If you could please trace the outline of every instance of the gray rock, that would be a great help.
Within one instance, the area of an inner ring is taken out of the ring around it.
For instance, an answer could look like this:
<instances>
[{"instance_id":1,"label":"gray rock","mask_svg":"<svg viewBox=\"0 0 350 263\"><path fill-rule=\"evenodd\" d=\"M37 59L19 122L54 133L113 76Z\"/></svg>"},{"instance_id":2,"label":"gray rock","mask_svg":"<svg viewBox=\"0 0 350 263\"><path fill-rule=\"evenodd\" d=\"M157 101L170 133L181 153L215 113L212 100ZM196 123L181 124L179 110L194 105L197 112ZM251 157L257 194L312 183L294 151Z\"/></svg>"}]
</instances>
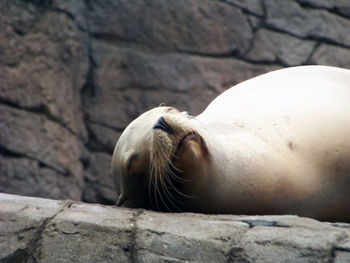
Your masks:
<instances>
[{"instance_id":1,"label":"gray rock","mask_svg":"<svg viewBox=\"0 0 350 263\"><path fill-rule=\"evenodd\" d=\"M336 12L348 18L350 17L350 2L347 0L297 0L298 2L302 4L310 7L323 8L328 9L334 12Z\"/></svg>"},{"instance_id":2,"label":"gray rock","mask_svg":"<svg viewBox=\"0 0 350 263\"><path fill-rule=\"evenodd\" d=\"M92 206L77 203L69 206L55 217L50 220L47 224L37 249L33 254L35 260L40 260L40 262L127 262L130 255L130 246L133 241L133 232L134 226L132 220L135 214L135 212L119 210L112 207Z\"/></svg>"},{"instance_id":3,"label":"gray rock","mask_svg":"<svg viewBox=\"0 0 350 263\"><path fill-rule=\"evenodd\" d=\"M239 7L246 11L259 16L262 16L264 12L263 9L261 0L223 0L223 1Z\"/></svg>"},{"instance_id":4,"label":"gray rock","mask_svg":"<svg viewBox=\"0 0 350 263\"><path fill-rule=\"evenodd\" d=\"M0 139L0 146L15 154L26 156L36 160L41 160L46 165L62 173L66 173L79 174L79 165L73 162L79 160L80 154L80 146L73 135L55 122L47 119L43 116L23 110L19 110L5 105L0 105L0 109L2 113L0 117L0 125L2 129L2 133Z\"/></svg>"},{"instance_id":5,"label":"gray rock","mask_svg":"<svg viewBox=\"0 0 350 263\"><path fill-rule=\"evenodd\" d=\"M304 40L293 37L288 35L267 30L261 28L256 34L253 42L252 49L247 53L246 57L252 61L265 62L279 62L285 65L290 66L299 65L305 63L308 59L316 43L313 41Z\"/></svg>"},{"instance_id":6,"label":"gray rock","mask_svg":"<svg viewBox=\"0 0 350 263\"><path fill-rule=\"evenodd\" d=\"M111 126L106 122L99 123L91 120L86 120L88 131L89 129L89 136L90 134L89 147L90 151L98 151L108 153L111 155L113 153L114 147L120 135L123 130L123 128L115 127ZM103 107L103 105L100 106Z\"/></svg>"},{"instance_id":7,"label":"gray rock","mask_svg":"<svg viewBox=\"0 0 350 263\"><path fill-rule=\"evenodd\" d=\"M315 52L311 58L314 63L318 64L336 66L350 69L350 49L345 48L327 44L322 44Z\"/></svg>"},{"instance_id":8,"label":"gray rock","mask_svg":"<svg viewBox=\"0 0 350 263\"><path fill-rule=\"evenodd\" d=\"M0 262L16 262L20 261L33 262L126 262L128 258L128 250L132 237L131 233L133 228L131 219L134 212L123 211L110 207L93 206L65 201L54 201L35 198L25 198L17 196L0 194L1 211L0 215L2 227L0 229Z\"/></svg>"},{"instance_id":9,"label":"gray rock","mask_svg":"<svg viewBox=\"0 0 350 263\"><path fill-rule=\"evenodd\" d=\"M314 7L330 9L334 7L334 2L338 1L330 0L297 0L297 2L303 5L311 6Z\"/></svg>"},{"instance_id":10,"label":"gray rock","mask_svg":"<svg viewBox=\"0 0 350 263\"><path fill-rule=\"evenodd\" d=\"M335 258L336 258L334 262L335 263L345 263L350 262L350 253L348 252L339 251L335 252Z\"/></svg>"},{"instance_id":11,"label":"gray rock","mask_svg":"<svg viewBox=\"0 0 350 263\"><path fill-rule=\"evenodd\" d=\"M89 161L86 168L86 172L84 185L83 198L84 201L93 203L97 201L98 203L109 204L114 204L117 199L118 195L117 191L120 189L115 189L114 181L111 174L111 154L101 153L96 152L98 153L91 154Z\"/></svg>"},{"instance_id":12,"label":"gray rock","mask_svg":"<svg viewBox=\"0 0 350 263\"><path fill-rule=\"evenodd\" d=\"M274 0L266 0L265 2L267 15L266 22L270 27L301 37L304 37L324 39L350 47L350 36L349 32L350 24L349 20L323 10L308 10L304 9L294 1Z\"/></svg>"},{"instance_id":13,"label":"gray rock","mask_svg":"<svg viewBox=\"0 0 350 263\"><path fill-rule=\"evenodd\" d=\"M0 47L0 59L3 66L0 67L0 92L1 100L19 108L44 113L47 117L55 120L81 138L87 141L87 135L83 121L80 102L80 89L83 85L87 71L87 56L84 42L84 34L78 32L73 20L64 13L58 12L51 12L26 1L11 1L5 0L2 4L7 6L0 9L3 28L0 33L1 42Z\"/></svg>"},{"instance_id":14,"label":"gray rock","mask_svg":"<svg viewBox=\"0 0 350 263\"><path fill-rule=\"evenodd\" d=\"M72 176L67 176L46 167L38 161L24 157L13 155L12 156L0 154L0 192L11 193L21 193L22 195L43 197L55 199L67 199L80 200L82 192L81 186L77 184L76 179Z\"/></svg>"},{"instance_id":15,"label":"gray rock","mask_svg":"<svg viewBox=\"0 0 350 263\"><path fill-rule=\"evenodd\" d=\"M329 262L333 247L338 239L342 239L347 237L346 233L338 232L334 232L332 228L325 228L317 232L314 228L289 228L287 227L277 228L261 226L257 226L248 232L241 240L244 245L237 255L242 256L248 262Z\"/></svg>"},{"instance_id":16,"label":"gray rock","mask_svg":"<svg viewBox=\"0 0 350 263\"><path fill-rule=\"evenodd\" d=\"M80 161L83 146L79 140L67 130L55 122L51 121L41 115L22 110L15 109L15 108L0 104L0 125L1 129L0 144L1 149L5 149L5 153L8 152L13 155L28 158L37 161L42 165L62 175L75 178L77 186L82 183L82 165ZM23 173L27 172L25 169Z\"/></svg>"},{"instance_id":17,"label":"gray rock","mask_svg":"<svg viewBox=\"0 0 350 263\"><path fill-rule=\"evenodd\" d=\"M262 21L260 18L253 15L247 15L248 19L248 21L253 29L253 30L257 30L261 25Z\"/></svg>"},{"instance_id":18,"label":"gray rock","mask_svg":"<svg viewBox=\"0 0 350 263\"><path fill-rule=\"evenodd\" d=\"M204 0L200 1L194 1L181 0L174 1L170 4L166 1L138 1L134 2L124 1L92 1L86 9L77 15L85 15L84 19L87 23L87 28L95 38L114 43L121 43L128 46L132 44L142 45L160 51L178 51L194 53L211 54L225 54L237 51L242 52L248 47L252 34L250 27L245 17L239 8L215 1Z\"/></svg>"},{"instance_id":19,"label":"gray rock","mask_svg":"<svg viewBox=\"0 0 350 263\"><path fill-rule=\"evenodd\" d=\"M0 113L0 142L1 162L0 187L1 191L54 198L64 198L81 199L83 174L80 160L83 156L83 143L87 142L88 136L83 119L83 113L81 107L80 91L83 86L87 72L88 60L85 44L85 33L78 31L74 21L67 12L56 11L52 1L19 1L11 1L5 0L0 2L0 15L1 25L0 36L2 40L0 44ZM61 1L60 8L69 7L69 1Z\"/></svg>"},{"instance_id":20,"label":"gray rock","mask_svg":"<svg viewBox=\"0 0 350 263\"><path fill-rule=\"evenodd\" d=\"M24 262L35 249L47 222L64 208L65 202L59 201L54 201L45 199L33 198L26 198L14 195L0 194L0 262Z\"/></svg>"},{"instance_id":21,"label":"gray rock","mask_svg":"<svg viewBox=\"0 0 350 263\"><path fill-rule=\"evenodd\" d=\"M212 216L185 214L168 214L144 212L137 219L136 245L137 253L140 251L141 255L137 257L140 262L147 262L147 258L157 257L157 255L163 255L174 260L193 262L226 262L231 245L236 243L249 228L248 224L232 220L219 220ZM156 262L164 262L158 259Z\"/></svg>"},{"instance_id":22,"label":"gray rock","mask_svg":"<svg viewBox=\"0 0 350 263\"><path fill-rule=\"evenodd\" d=\"M0 262L171 262L257 262L262 263L275 262L347 262L350 256L350 224L330 224L295 216L251 216L211 215L184 213L174 214L87 204L69 201L55 201L46 199L23 197L4 194L0 194Z\"/></svg>"}]
</instances>

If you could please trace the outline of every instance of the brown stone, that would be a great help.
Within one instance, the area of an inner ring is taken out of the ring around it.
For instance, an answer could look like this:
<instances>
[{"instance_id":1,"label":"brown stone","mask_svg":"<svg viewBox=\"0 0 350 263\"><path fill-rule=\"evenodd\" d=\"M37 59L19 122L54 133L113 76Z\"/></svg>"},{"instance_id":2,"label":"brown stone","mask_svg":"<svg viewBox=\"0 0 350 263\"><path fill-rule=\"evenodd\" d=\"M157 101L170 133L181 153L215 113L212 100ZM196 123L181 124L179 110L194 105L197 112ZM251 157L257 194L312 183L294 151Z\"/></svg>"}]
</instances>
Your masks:
<instances>
[{"instance_id":1,"label":"brown stone","mask_svg":"<svg viewBox=\"0 0 350 263\"><path fill-rule=\"evenodd\" d=\"M96 202L104 204L115 204L118 197L118 193L119 189L115 189L114 181L111 174L111 155L104 153L92 153L89 162L86 168L86 173L84 185L83 201L92 203Z\"/></svg>"},{"instance_id":2,"label":"brown stone","mask_svg":"<svg viewBox=\"0 0 350 263\"><path fill-rule=\"evenodd\" d=\"M75 184L81 187L82 179L82 166L80 159L83 154L83 147L80 141L69 131L60 125L53 121L49 120L44 116L4 105L0 103L0 125L1 129L0 144L0 148L4 150L4 154L9 153L13 155L37 161L40 165L50 169L62 175L75 178ZM24 169L21 173L29 175L28 171ZM9 175L8 179L12 178Z\"/></svg>"},{"instance_id":3,"label":"brown stone","mask_svg":"<svg viewBox=\"0 0 350 263\"><path fill-rule=\"evenodd\" d=\"M247 49L250 40L252 36L252 32L247 20L239 8L216 1L203 0L197 1L178 0L171 3L159 1L146 2L142 1L131 2L127 1L92 1L86 9L77 14L78 19L87 23L87 30L96 38L113 43L120 43L125 46L135 45L153 49L160 51L175 51L206 54L229 54L235 51L242 52ZM78 17L84 15L84 19Z\"/></svg>"},{"instance_id":4,"label":"brown stone","mask_svg":"<svg viewBox=\"0 0 350 263\"><path fill-rule=\"evenodd\" d=\"M78 32L71 18L63 13L50 11L25 1L17 1L10 3L6 1L8 5L6 10L2 9L1 22L4 26L0 33L0 51L0 60L3 65L0 69L0 94L1 100L21 108L43 112L58 121L77 135L85 140L88 138L82 119L79 91L83 84L87 70L87 56L83 40L84 35Z\"/></svg>"},{"instance_id":5,"label":"brown stone","mask_svg":"<svg viewBox=\"0 0 350 263\"><path fill-rule=\"evenodd\" d=\"M4 155L0 154L0 192L9 193L21 193L22 195L43 197L55 199L65 199L80 200L82 193L81 187L73 176L69 175L68 176L49 168L45 167L41 162L31 159L14 155L9 158L9 154Z\"/></svg>"}]
</instances>

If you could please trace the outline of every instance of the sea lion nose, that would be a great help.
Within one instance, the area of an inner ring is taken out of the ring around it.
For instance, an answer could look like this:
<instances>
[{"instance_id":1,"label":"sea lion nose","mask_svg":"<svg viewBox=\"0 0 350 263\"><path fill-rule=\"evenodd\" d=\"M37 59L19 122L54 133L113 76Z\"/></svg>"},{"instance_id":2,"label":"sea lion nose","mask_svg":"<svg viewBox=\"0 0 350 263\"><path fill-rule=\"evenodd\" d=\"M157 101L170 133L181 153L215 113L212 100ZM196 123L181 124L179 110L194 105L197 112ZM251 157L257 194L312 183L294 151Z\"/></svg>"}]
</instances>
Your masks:
<instances>
[{"instance_id":1,"label":"sea lion nose","mask_svg":"<svg viewBox=\"0 0 350 263\"><path fill-rule=\"evenodd\" d=\"M157 122L153 127L153 129L160 129L170 134L173 134L174 132L173 130L165 120L163 117L160 117Z\"/></svg>"}]
</instances>

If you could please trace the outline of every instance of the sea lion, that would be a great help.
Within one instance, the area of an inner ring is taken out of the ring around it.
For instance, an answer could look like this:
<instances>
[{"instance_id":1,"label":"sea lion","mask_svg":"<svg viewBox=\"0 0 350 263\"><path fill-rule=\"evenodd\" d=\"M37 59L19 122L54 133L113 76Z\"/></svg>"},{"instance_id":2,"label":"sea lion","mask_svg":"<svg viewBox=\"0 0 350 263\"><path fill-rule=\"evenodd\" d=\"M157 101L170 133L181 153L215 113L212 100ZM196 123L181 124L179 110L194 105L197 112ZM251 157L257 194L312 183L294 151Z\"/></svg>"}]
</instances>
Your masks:
<instances>
[{"instance_id":1,"label":"sea lion","mask_svg":"<svg viewBox=\"0 0 350 263\"><path fill-rule=\"evenodd\" d=\"M227 90L213 100L203 112L195 117L171 107L158 107L146 112L130 123L117 142L112 159L112 171L116 185L120 185L120 194L117 205L122 205L164 211L187 211L209 213L251 214L294 214L311 217L321 220L339 221L350 221L350 70L323 66L301 66L274 71L243 82Z\"/></svg>"}]
</instances>

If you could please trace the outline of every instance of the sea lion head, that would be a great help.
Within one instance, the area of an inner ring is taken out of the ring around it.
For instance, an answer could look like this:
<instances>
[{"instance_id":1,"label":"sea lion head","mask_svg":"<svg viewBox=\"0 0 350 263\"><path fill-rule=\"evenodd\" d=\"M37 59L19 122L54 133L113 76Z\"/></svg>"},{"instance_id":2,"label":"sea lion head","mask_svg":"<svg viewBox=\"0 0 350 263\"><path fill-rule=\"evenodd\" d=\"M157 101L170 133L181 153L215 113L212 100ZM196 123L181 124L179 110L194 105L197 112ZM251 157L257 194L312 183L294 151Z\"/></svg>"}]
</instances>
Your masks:
<instances>
[{"instance_id":1,"label":"sea lion head","mask_svg":"<svg viewBox=\"0 0 350 263\"><path fill-rule=\"evenodd\" d=\"M193 117L172 107L163 107L158 107L146 112L130 123L130 125L124 130L117 143L113 154L112 167L112 171L116 185L120 187L120 194L117 205L123 204L129 207L139 207L157 210L184 211L184 202L188 199L193 198L195 188L191 184L196 174L203 176L207 167L208 153L207 147L204 139L198 130L198 124Z\"/></svg>"}]
</instances>

